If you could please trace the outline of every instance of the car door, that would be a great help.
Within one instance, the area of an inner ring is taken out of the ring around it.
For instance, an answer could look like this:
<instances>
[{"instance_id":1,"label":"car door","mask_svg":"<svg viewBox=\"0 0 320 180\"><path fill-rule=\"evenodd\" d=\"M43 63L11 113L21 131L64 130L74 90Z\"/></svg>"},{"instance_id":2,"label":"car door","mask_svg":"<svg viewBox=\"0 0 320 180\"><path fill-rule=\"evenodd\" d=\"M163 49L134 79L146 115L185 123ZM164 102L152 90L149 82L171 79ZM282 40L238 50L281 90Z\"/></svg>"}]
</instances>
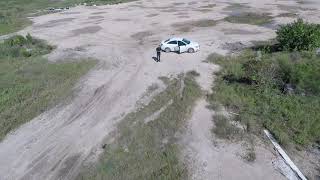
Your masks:
<instances>
[{"instance_id":1,"label":"car door","mask_svg":"<svg viewBox=\"0 0 320 180\"><path fill-rule=\"evenodd\" d=\"M173 40L175 41L171 41L167 43L169 48L172 50L170 51L178 51L179 49L177 41Z\"/></svg>"},{"instance_id":2,"label":"car door","mask_svg":"<svg viewBox=\"0 0 320 180\"><path fill-rule=\"evenodd\" d=\"M186 44L184 42L180 41L178 41L178 45L179 47L180 53L187 52L188 49L187 48Z\"/></svg>"}]
</instances>

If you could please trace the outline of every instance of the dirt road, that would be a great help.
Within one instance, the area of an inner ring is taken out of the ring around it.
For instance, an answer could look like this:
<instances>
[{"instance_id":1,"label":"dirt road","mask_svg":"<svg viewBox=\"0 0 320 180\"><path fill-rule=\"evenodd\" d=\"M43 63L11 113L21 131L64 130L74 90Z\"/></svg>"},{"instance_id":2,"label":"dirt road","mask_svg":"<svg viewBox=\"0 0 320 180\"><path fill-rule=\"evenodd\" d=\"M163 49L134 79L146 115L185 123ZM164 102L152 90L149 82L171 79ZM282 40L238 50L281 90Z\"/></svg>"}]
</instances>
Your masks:
<instances>
[{"instance_id":1,"label":"dirt road","mask_svg":"<svg viewBox=\"0 0 320 180\"><path fill-rule=\"evenodd\" d=\"M128 113L133 111L138 107L137 103L152 84L159 83L159 76L176 76L182 72L193 70L199 72L200 76L197 80L204 90L209 91L213 80L212 73L218 68L204 61L211 52L224 54L230 51L230 44L240 42L244 45L250 45L250 41L266 40L275 37L273 28L242 24L232 24L221 20L231 14L225 7L231 6L230 1L186 0L144 0L125 4L91 7L75 7L68 11L33 18L34 24L20 33L28 32L57 46L56 50L47 57L52 61L56 61L89 57L98 59L100 64L78 83L76 96L70 104L62 105L42 114L33 120L8 135L0 144L0 179L12 180L21 179L73 179L78 173L80 165L87 161L95 161L101 150L101 143L114 129L116 124ZM155 48L160 41L172 36L186 37L200 43L201 51L194 54L162 54L162 63L157 63L152 58L155 54ZM272 13L274 24L290 22L293 18L276 16L286 11L280 8L277 4L298 6L295 1L282 1L272 0L265 3L253 0L241 0L256 11ZM266 165L262 163L257 165L261 169L266 168L271 173L269 177L281 177L272 167L270 163ZM315 11L304 11L297 9L297 13L304 17L310 16ZM204 24L208 24L208 20L216 20L213 26ZM312 21L319 21L319 15L313 16ZM272 157L271 152L266 152L266 157Z\"/></svg>"}]
</instances>

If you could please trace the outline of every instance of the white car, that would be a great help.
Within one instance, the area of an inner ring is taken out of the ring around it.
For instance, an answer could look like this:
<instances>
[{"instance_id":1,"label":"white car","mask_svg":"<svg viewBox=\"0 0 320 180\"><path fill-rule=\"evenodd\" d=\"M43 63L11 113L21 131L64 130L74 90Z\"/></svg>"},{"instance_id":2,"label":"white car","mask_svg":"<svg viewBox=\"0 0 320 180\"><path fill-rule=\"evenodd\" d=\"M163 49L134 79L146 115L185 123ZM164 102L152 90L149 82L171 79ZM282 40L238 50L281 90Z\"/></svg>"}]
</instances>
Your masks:
<instances>
[{"instance_id":1,"label":"white car","mask_svg":"<svg viewBox=\"0 0 320 180\"><path fill-rule=\"evenodd\" d=\"M193 53L201 49L198 43L197 42L193 42L187 39L183 38L171 38L161 42L161 50L162 50L168 53L171 52L177 52L181 53L186 52Z\"/></svg>"}]
</instances>

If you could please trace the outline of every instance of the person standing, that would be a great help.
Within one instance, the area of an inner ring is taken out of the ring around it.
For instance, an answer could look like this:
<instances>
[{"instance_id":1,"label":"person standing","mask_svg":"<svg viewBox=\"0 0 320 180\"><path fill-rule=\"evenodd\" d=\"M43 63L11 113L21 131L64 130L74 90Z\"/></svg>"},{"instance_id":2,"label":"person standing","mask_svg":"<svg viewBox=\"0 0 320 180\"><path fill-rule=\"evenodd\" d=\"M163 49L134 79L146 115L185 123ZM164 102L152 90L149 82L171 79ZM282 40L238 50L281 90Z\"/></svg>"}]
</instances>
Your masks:
<instances>
[{"instance_id":1,"label":"person standing","mask_svg":"<svg viewBox=\"0 0 320 180\"><path fill-rule=\"evenodd\" d=\"M161 47L159 45L156 49L157 55L157 62L160 62L161 51Z\"/></svg>"}]
</instances>

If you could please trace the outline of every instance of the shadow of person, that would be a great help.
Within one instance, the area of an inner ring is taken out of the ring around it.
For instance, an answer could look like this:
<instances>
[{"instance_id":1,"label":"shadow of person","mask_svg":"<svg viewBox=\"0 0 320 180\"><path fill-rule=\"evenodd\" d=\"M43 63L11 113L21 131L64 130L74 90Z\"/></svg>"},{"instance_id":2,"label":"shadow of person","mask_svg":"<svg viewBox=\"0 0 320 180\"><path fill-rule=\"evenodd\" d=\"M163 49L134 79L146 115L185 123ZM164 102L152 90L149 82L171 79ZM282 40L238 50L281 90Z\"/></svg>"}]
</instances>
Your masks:
<instances>
[{"instance_id":1,"label":"shadow of person","mask_svg":"<svg viewBox=\"0 0 320 180\"><path fill-rule=\"evenodd\" d=\"M152 57L153 60L157 62L158 62L158 61L157 57Z\"/></svg>"}]
</instances>

